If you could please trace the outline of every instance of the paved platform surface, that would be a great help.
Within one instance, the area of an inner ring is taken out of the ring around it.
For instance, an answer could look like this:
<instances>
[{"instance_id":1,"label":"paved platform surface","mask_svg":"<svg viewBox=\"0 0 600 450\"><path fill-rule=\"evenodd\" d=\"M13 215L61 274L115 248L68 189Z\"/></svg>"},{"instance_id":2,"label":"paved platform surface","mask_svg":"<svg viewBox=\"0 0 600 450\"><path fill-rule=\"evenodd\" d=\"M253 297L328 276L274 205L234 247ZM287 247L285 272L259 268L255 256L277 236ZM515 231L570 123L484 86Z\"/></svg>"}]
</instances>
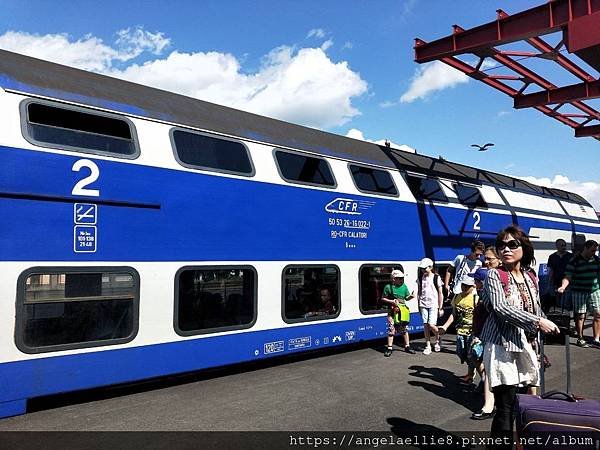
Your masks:
<instances>
[{"instance_id":1,"label":"paved platform surface","mask_svg":"<svg viewBox=\"0 0 600 450\"><path fill-rule=\"evenodd\" d=\"M476 421L470 419L471 413L480 408L483 399L471 388L459 383L456 376L465 374L466 366L461 366L454 352L453 336L446 336L442 353L409 355L397 349L390 358L384 358L382 342L375 342L332 353L323 353L191 374L124 387L116 387L34 401L28 414L0 420L0 431L292 431L296 430L323 431L345 430L387 432L425 427L448 432L489 430L490 420ZM599 398L600 348L583 349L571 345L573 391L590 398ZM564 347L551 346L546 349L553 365L547 372L547 389L564 389L565 371ZM414 347L423 349L423 340L415 340Z\"/></svg>"}]
</instances>

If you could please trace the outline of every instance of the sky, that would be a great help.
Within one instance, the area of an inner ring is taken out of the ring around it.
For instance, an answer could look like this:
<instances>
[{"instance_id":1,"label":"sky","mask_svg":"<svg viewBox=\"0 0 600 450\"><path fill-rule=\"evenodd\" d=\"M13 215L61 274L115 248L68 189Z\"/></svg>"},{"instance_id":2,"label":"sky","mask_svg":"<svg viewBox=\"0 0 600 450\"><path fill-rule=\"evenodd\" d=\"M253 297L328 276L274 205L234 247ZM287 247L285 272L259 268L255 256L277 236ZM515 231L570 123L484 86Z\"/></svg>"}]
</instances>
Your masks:
<instances>
[{"instance_id":1,"label":"sky","mask_svg":"<svg viewBox=\"0 0 600 450\"><path fill-rule=\"evenodd\" d=\"M534 110L514 110L511 98L438 62L421 65L414 62L414 37L430 41L449 35L455 23L467 29L495 20L498 7L511 14L543 4L544 0L484 1L410 0L383 1L323 0L213 0L193 1L175 0L63 1L0 0L0 48L164 89L208 101L355 138L376 142L388 140L396 147L408 146L420 153L527 179L538 184L557 187L581 194L600 212L600 141L590 138L575 138L572 129ZM559 86L579 82L546 61L531 58L520 62L534 69ZM489 73L511 74L487 59L482 67ZM495 143L489 151L479 153L471 144ZM560 39L560 33L544 37L554 46ZM573 56L588 72L598 79L598 73ZM505 48L532 51L524 45ZM589 104L600 111L600 99ZM475 58L464 57L465 61L475 63Z\"/></svg>"}]
</instances>

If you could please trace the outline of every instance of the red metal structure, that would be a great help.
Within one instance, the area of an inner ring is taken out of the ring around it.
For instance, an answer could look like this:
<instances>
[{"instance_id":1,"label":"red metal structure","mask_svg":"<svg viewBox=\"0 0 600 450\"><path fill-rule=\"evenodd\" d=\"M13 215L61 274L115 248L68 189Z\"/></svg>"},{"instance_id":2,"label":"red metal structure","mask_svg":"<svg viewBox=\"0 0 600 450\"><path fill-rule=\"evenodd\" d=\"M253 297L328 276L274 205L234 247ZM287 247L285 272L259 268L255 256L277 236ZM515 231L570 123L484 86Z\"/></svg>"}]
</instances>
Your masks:
<instances>
[{"instance_id":1,"label":"red metal structure","mask_svg":"<svg viewBox=\"0 0 600 450\"><path fill-rule=\"evenodd\" d=\"M415 60L419 63L439 60L492 87L512 97L516 109L531 107L573 128L577 137L593 137L600 140L600 112L585 101L600 97L600 80L581 67L573 58L563 54L563 46L570 53L577 56L597 72L600 72L600 0L552 0L545 4L513 15L497 9L497 20L468 30L454 24L452 35L428 43L420 39L415 40ZM564 86L558 86L518 61L531 60L538 58L552 61L580 81ZM498 65L511 71L506 74L488 74L483 66L486 59L491 59ZM529 51L501 50L495 47L524 40L533 49ZM562 38L557 45L552 45L539 36L562 31ZM474 54L479 61L474 65L462 61L456 56ZM533 86L542 89L531 92L524 92Z\"/></svg>"}]
</instances>

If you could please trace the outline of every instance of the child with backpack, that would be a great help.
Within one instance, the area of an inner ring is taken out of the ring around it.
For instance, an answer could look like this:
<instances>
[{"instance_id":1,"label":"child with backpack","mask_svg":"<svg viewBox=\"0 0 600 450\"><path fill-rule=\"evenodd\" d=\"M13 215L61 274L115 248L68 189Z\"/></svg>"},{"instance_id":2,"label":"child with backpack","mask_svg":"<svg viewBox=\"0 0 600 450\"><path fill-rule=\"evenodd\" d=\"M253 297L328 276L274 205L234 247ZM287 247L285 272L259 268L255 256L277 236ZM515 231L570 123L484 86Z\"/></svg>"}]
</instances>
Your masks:
<instances>
[{"instance_id":1,"label":"child with backpack","mask_svg":"<svg viewBox=\"0 0 600 450\"><path fill-rule=\"evenodd\" d=\"M438 318L443 315L443 284L438 274L434 272L434 262L429 258L424 258L419 262L418 283L419 305L420 312L423 321L426 344L423 354L427 355L431 354L431 334L435 335L435 340L434 351L438 353L441 349L439 331L436 325Z\"/></svg>"},{"instance_id":2,"label":"child with backpack","mask_svg":"<svg viewBox=\"0 0 600 450\"><path fill-rule=\"evenodd\" d=\"M383 355L387 357L391 356L394 336L398 334L403 335L404 343L404 349L407 353L414 354L414 350L410 347L409 338L406 328L410 319L410 312L406 302L414 297L414 294L410 293L408 288L404 282L404 273L399 270L393 270L391 274L392 283L385 286L382 297L382 302L388 304L390 308L388 313L387 322L387 332L388 330L387 346Z\"/></svg>"}]
</instances>

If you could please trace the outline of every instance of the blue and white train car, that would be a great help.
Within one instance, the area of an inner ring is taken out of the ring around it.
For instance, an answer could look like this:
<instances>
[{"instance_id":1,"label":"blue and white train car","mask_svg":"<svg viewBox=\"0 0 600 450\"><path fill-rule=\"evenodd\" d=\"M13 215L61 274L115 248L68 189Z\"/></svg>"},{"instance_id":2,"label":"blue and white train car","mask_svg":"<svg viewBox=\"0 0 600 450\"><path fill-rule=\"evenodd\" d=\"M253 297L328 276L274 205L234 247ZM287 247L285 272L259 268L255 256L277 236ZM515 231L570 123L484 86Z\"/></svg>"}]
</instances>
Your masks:
<instances>
[{"instance_id":1,"label":"blue and white train car","mask_svg":"<svg viewBox=\"0 0 600 450\"><path fill-rule=\"evenodd\" d=\"M412 154L247 113L155 89L0 50L0 389L0 417L25 413L27 398L138 380L384 337L385 316L379 297L393 267L401 267L409 274L407 280L414 289L417 262L426 255L442 266L467 249L474 237L491 243L499 229L516 222L532 236L539 261L546 261L556 238L600 238L600 225L594 210L584 199L572 193L539 187L517 179L421 155ZM412 314L411 330L423 327L417 314Z\"/></svg>"}]
</instances>

